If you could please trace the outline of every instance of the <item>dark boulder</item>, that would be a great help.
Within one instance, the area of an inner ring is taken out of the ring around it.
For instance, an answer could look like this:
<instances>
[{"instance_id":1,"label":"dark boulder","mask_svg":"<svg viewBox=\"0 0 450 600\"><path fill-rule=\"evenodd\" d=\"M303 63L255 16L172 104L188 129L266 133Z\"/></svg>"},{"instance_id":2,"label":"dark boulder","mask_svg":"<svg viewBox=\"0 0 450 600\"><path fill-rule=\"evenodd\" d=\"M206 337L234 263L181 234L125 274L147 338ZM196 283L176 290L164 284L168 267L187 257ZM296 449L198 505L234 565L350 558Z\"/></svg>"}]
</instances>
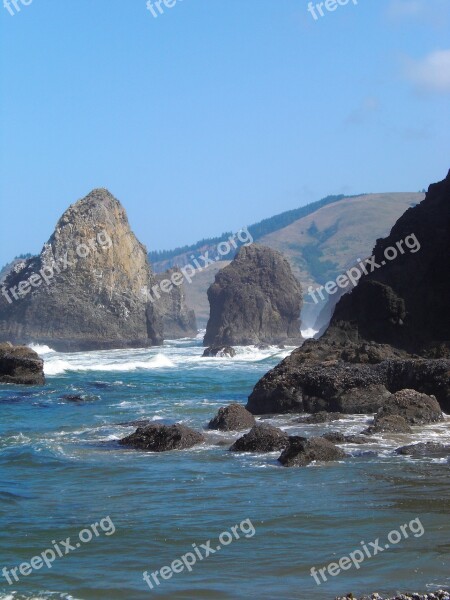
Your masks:
<instances>
[{"instance_id":1,"label":"dark boulder","mask_svg":"<svg viewBox=\"0 0 450 600\"><path fill-rule=\"evenodd\" d=\"M289 436L280 429L268 424L257 424L246 434L240 438L231 446L230 450L236 452L270 452L284 449L288 443Z\"/></svg>"},{"instance_id":2,"label":"dark boulder","mask_svg":"<svg viewBox=\"0 0 450 600\"><path fill-rule=\"evenodd\" d=\"M393 414L387 416L375 418L374 424L368 427L362 434L370 435L380 433L412 433L412 430L405 418L402 416Z\"/></svg>"},{"instance_id":3,"label":"dark boulder","mask_svg":"<svg viewBox=\"0 0 450 600\"><path fill-rule=\"evenodd\" d=\"M237 403L233 403L225 407L221 407L216 415L209 423L208 428L225 431L236 431L253 427L256 423L254 416L242 405Z\"/></svg>"},{"instance_id":4,"label":"dark boulder","mask_svg":"<svg viewBox=\"0 0 450 600\"><path fill-rule=\"evenodd\" d=\"M293 436L289 438L289 444L278 459L281 464L286 467L291 467L295 466L299 467L307 465L314 461L332 461L344 458L346 455L341 449L337 448L334 444L323 438L312 438L306 439L301 437Z\"/></svg>"},{"instance_id":5,"label":"dark boulder","mask_svg":"<svg viewBox=\"0 0 450 600\"><path fill-rule=\"evenodd\" d=\"M0 344L0 383L6 383L26 385L44 385L45 381L43 368L44 362L35 351L25 346L14 346L7 342Z\"/></svg>"},{"instance_id":6,"label":"dark boulder","mask_svg":"<svg viewBox=\"0 0 450 600\"><path fill-rule=\"evenodd\" d=\"M120 445L129 446L135 449L156 452L161 452L175 450L188 449L204 441L205 437L200 433L182 424L167 425L151 424L146 426L137 428L136 432L118 441Z\"/></svg>"},{"instance_id":7,"label":"dark boulder","mask_svg":"<svg viewBox=\"0 0 450 600\"><path fill-rule=\"evenodd\" d=\"M232 357L236 356L236 350L231 346L212 346L205 349L203 353L202 357Z\"/></svg>"},{"instance_id":8,"label":"dark boulder","mask_svg":"<svg viewBox=\"0 0 450 600\"><path fill-rule=\"evenodd\" d=\"M381 419L390 416L398 415L404 418L406 422L412 425L423 425L441 421L443 420L443 415L439 404L434 396L429 396L410 389L404 389L395 393L379 410L375 418L375 425L377 425Z\"/></svg>"},{"instance_id":9,"label":"dark boulder","mask_svg":"<svg viewBox=\"0 0 450 600\"><path fill-rule=\"evenodd\" d=\"M216 274L215 281L208 290L208 297L210 305L210 313L203 345L238 345L277 344L290 341L300 343L301 339L300 328L300 312L302 304L302 293L300 284L294 276L287 260L278 252L266 247L255 244L241 247L233 261L226 267Z\"/></svg>"},{"instance_id":10,"label":"dark boulder","mask_svg":"<svg viewBox=\"0 0 450 600\"><path fill-rule=\"evenodd\" d=\"M410 456L414 458L430 457L431 458L444 458L450 455L450 445L446 445L434 442L426 442L424 443L418 443L409 445L396 449L396 453L401 455Z\"/></svg>"}]
</instances>

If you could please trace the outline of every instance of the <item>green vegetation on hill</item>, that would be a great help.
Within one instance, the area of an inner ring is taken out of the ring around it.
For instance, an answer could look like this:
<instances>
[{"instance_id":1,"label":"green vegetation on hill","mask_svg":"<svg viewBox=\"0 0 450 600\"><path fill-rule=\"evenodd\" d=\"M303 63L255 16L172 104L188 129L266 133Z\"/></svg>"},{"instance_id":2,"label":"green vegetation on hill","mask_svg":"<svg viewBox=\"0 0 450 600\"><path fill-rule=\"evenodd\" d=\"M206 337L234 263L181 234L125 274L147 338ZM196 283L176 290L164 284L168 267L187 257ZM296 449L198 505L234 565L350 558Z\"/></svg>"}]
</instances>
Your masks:
<instances>
[{"instance_id":1,"label":"green vegetation on hill","mask_svg":"<svg viewBox=\"0 0 450 600\"><path fill-rule=\"evenodd\" d=\"M248 227L248 229L255 241L257 241L266 235L275 232L312 213L330 204L338 202L346 198L356 197L354 196L336 195L330 195L318 201L311 203L299 208L287 211L261 221ZM227 232L218 237L210 238L205 238L194 244L176 248L172 250L152 251L148 255L151 263L155 263L161 261L169 260L183 254L192 253L201 248L206 247L217 246L220 242L225 241L231 236L233 232Z\"/></svg>"}]
</instances>

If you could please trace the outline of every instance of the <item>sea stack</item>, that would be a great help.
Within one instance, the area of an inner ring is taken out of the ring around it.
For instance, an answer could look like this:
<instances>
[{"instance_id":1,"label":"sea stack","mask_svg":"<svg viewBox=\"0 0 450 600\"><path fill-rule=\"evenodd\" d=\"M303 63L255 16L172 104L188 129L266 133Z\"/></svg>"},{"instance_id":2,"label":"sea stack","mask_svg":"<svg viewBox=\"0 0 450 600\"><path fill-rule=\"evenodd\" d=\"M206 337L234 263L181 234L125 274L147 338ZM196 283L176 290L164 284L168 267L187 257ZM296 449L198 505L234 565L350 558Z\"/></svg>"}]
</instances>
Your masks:
<instances>
[{"instance_id":1,"label":"sea stack","mask_svg":"<svg viewBox=\"0 0 450 600\"><path fill-rule=\"evenodd\" d=\"M159 286L158 294L160 297L155 300L155 305L162 319L164 338L170 340L196 336L198 331L196 317L194 311L188 307L185 296L184 283L175 286L171 281L183 281L183 276L179 268L174 267L162 273L154 275ZM166 284L168 291L164 291Z\"/></svg>"},{"instance_id":2,"label":"sea stack","mask_svg":"<svg viewBox=\"0 0 450 600\"><path fill-rule=\"evenodd\" d=\"M300 284L294 276L288 262L279 252L257 244L241 247L232 263L216 274L215 281L208 290L208 297L210 305L210 315L204 340L204 346L294 343L299 343L301 339L300 328L300 312L302 305L302 292Z\"/></svg>"},{"instance_id":3,"label":"sea stack","mask_svg":"<svg viewBox=\"0 0 450 600\"><path fill-rule=\"evenodd\" d=\"M149 300L149 290L156 282L148 261L146 249L138 240L130 228L125 210L117 199L106 189L95 189L87 196L69 207L59 220L53 233L38 256L24 261L6 276L1 289L0 304L0 340L23 344L32 341L48 345L59 351L71 351L131 347L142 347L160 344L163 338L162 321L155 308Z\"/></svg>"}]
</instances>

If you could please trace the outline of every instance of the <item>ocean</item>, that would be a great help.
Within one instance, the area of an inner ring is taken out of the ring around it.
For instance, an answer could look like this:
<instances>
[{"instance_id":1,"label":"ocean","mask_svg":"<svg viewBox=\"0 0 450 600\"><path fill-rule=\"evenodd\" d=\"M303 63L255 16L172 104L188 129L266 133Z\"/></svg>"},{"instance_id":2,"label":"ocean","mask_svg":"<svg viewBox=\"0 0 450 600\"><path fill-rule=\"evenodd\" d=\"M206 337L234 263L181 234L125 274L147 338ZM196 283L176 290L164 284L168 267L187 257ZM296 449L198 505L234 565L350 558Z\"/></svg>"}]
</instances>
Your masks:
<instances>
[{"instance_id":1,"label":"ocean","mask_svg":"<svg viewBox=\"0 0 450 600\"><path fill-rule=\"evenodd\" d=\"M227 449L240 434L206 431L207 442L190 450L156 454L136 451L120 446L117 441L137 429L131 422L143 419L166 424L180 422L201 430L221 407L233 401L244 403L258 379L293 349L239 347L235 358L202 358L201 338L167 342L160 348L60 354L45 346L34 346L45 360L46 387L0 385L1 420L0 427L0 571L0 600L145 600L154 597L181 600L275 600L331 600L337 595L405 591L429 591L450 586L450 510L449 462L445 459L412 459L394 454L395 447L418 441L450 441L450 417L444 423L416 428L414 433L376 437L371 444L343 446L350 456L339 462L288 469L277 464L278 454L233 454ZM294 415L261 419L300 435L320 435L327 431L361 432L370 417L356 414L335 423L301 426ZM311 568L318 570L364 547L374 549L376 540L379 550L324 580L311 576ZM10 570L50 550L56 557L46 564L17 573L17 582ZM142 578L175 563L179 571L153 581L152 587ZM190 552L197 559L189 570L181 558ZM205 556L208 544L214 551ZM79 395L79 401L64 397Z\"/></svg>"}]
</instances>

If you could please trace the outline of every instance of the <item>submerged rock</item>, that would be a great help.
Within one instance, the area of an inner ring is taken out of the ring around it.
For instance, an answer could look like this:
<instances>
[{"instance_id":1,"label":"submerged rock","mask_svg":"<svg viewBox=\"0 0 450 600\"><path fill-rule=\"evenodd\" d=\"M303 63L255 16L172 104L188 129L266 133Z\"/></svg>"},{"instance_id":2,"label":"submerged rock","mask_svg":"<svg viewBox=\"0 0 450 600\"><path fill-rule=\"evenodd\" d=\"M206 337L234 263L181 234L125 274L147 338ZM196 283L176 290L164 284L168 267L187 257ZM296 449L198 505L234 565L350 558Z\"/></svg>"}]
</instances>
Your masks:
<instances>
[{"instance_id":1,"label":"submerged rock","mask_svg":"<svg viewBox=\"0 0 450 600\"><path fill-rule=\"evenodd\" d=\"M315 437L307 439L296 436L290 436L288 444L286 448L278 459L281 464L286 467L290 467L297 466L297 467L306 466L314 461L335 461L343 458L347 455L332 443L325 439Z\"/></svg>"},{"instance_id":2,"label":"submerged rock","mask_svg":"<svg viewBox=\"0 0 450 600\"><path fill-rule=\"evenodd\" d=\"M372 441L364 435L346 435L340 432L330 432L322 435L321 437L335 444L341 444L345 443L356 444L362 444L369 443Z\"/></svg>"},{"instance_id":3,"label":"submerged rock","mask_svg":"<svg viewBox=\"0 0 450 600\"><path fill-rule=\"evenodd\" d=\"M321 412L304 417L299 418L297 422L304 424L318 424L331 422L339 420L345 416L340 413L331 413L324 411L319 411Z\"/></svg>"},{"instance_id":4,"label":"submerged rock","mask_svg":"<svg viewBox=\"0 0 450 600\"><path fill-rule=\"evenodd\" d=\"M236 452L270 452L284 449L288 443L289 436L280 429L268 424L257 424L246 434L240 438L231 446L230 450Z\"/></svg>"},{"instance_id":5,"label":"submerged rock","mask_svg":"<svg viewBox=\"0 0 450 600\"><path fill-rule=\"evenodd\" d=\"M221 407L216 415L209 423L208 428L225 431L234 431L251 428L257 423L254 417L243 405L237 403L233 403L225 407Z\"/></svg>"},{"instance_id":6,"label":"submerged rock","mask_svg":"<svg viewBox=\"0 0 450 600\"><path fill-rule=\"evenodd\" d=\"M208 297L210 304L210 314L203 345L243 345L276 344L295 340L298 344L301 340L300 327L300 312L302 304L302 293L300 284L294 276L287 260L278 252L266 247L254 245L241 247L233 261L226 267L216 274L215 281L208 290Z\"/></svg>"},{"instance_id":7,"label":"submerged rock","mask_svg":"<svg viewBox=\"0 0 450 600\"><path fill-rule=\"evenodd\" d=\"M450 445L446 445L434 442L422 442L401 447L395 450L397 454L409 456L416 458L427 457L438 458L442 458L450 455Z\"/></svg>"},{"instance_id":8,"label":"submerged rock","mask_svg":"<svg viewBox=\"0 0 450 600\"><path fill-rule=\"evenodd\" d=\"M233 347L229 346L212 346L205 349L203 353L202 357L232 357L236 356L236 351Z\"/></svg>"},{"instance_id":9,"label":"submerged rock","mask_svg":"<svg viewBox=\"0 0 450 600\"><path fill-rule=\"evenodd\" d=\"M136 432L120 440L119 444L141 450L157 452L186 449L190 448L204 441L205 437L200 433L182 424L168 425L152 424L146 426L137 428Z\"/></svg>"},{"instance_id":10,"label":"submerged rock","mask_svg":"<svg viewBox=\"0 0 450 600\"><path fill-rule=\"evenodd\" d=\"M44 362L35 351L25 346L14 346L9 342L0 344L0 383L6 383L26 385L44 385L45 381L44 372Z\"/></svg>"}]
</instances>

